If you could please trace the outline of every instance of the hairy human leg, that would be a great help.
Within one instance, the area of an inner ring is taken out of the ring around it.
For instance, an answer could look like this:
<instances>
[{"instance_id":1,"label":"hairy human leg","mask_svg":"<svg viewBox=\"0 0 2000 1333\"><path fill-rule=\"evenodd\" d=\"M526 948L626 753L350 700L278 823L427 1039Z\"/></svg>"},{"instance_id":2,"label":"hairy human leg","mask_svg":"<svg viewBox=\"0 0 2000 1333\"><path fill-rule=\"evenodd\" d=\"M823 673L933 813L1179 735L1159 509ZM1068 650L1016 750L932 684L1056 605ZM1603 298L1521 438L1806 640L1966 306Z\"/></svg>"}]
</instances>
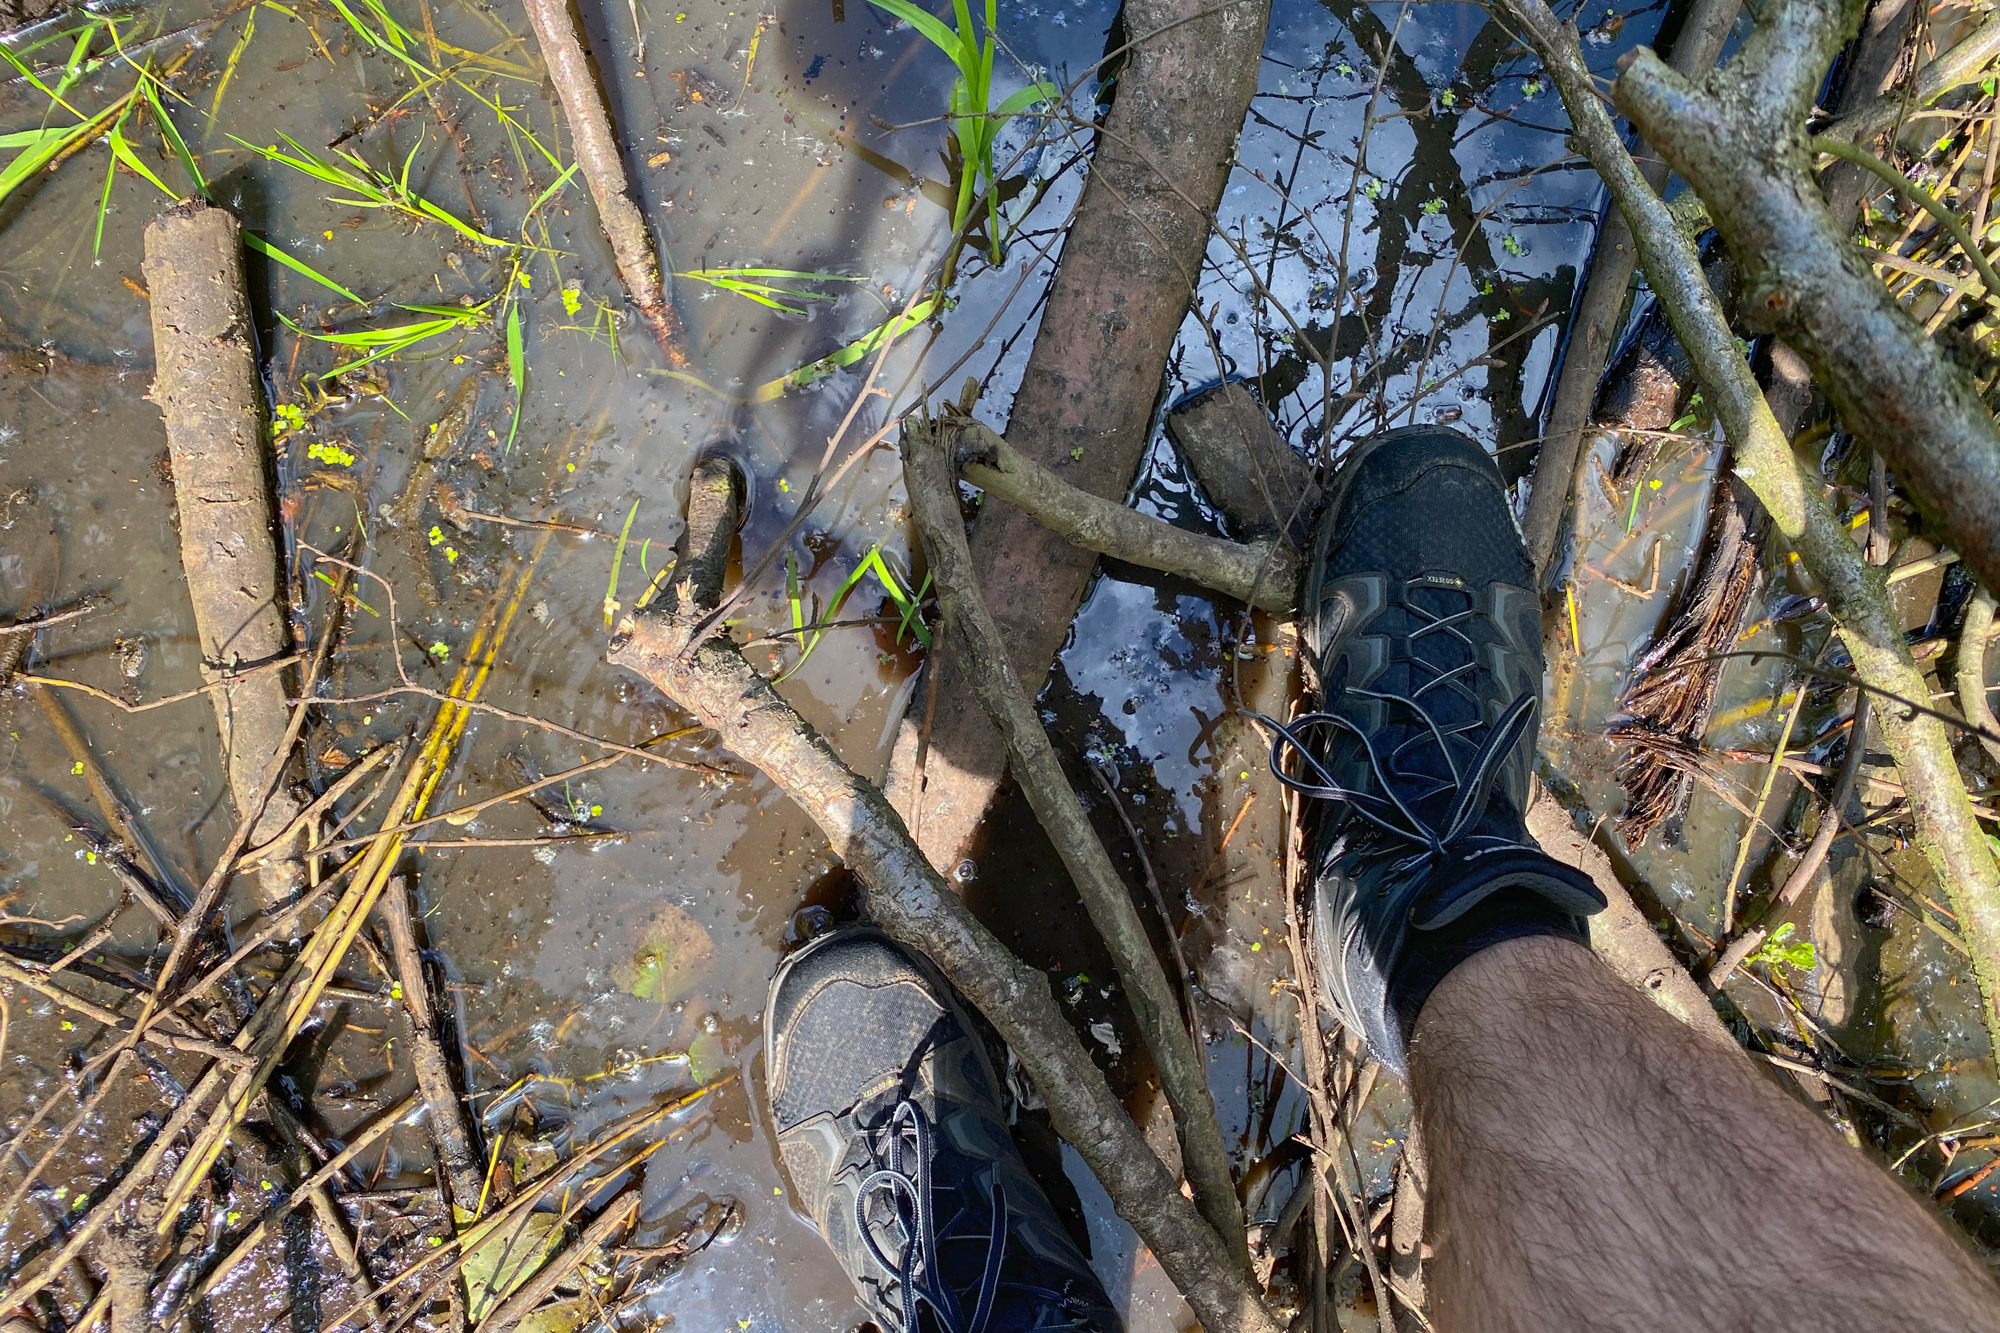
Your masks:
<instances>
[{"instance_id":1,"label":"hairy human leg","mask_svg":"<svg viewBox=\"0 0 2000 1333\"><path fill-rule=\"evenodd\" d=\"M1441 1333L1595 1330L2000 1329L2000 1294L1983 1268L1917 1199L1751 1065L1700 1039L1607 972L1588 951L1569 941L1539 937L1512 940L1471 956L1442 980L1418 1015L1409 1052L1412 1091L1429 1164L1426 1284Z\"/></svg>"}]
</instances>

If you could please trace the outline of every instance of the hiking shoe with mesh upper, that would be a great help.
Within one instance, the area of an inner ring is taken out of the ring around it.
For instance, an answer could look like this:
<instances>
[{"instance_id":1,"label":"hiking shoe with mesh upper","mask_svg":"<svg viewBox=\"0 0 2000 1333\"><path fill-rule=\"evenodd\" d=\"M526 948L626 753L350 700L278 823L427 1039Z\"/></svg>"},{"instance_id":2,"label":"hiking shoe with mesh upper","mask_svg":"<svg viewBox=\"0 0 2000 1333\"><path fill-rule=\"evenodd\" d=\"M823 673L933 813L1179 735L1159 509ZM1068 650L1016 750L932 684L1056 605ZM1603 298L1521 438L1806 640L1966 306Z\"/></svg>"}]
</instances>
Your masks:
<instances>
[{"instance_id":1,"label":"hiking shoe with mesh upper","mask_svg":"<svg viewBox=\"0 0 2000 1333\"><path fill-rule=\"evenodd\" d=\"M1282 781L1311 800L1308 832L1314 871L1313 947L1323 993L1338 1020L1363 1035L1374 1057L1404 1073L1410 1032L1425 999L1453 966L1482 949L1520 935L1550 934L1587 942L1586 917L1604 908L1604 899L1586 876L1543 855L1524 828L1543 674L1539 608L1524 550L1497 468L1479 444L1451 430L1427 426L1387 432L1361 444L1342 465L1317 532L1300 623L1315 710L1278 729L1271 764Z\"/></svg>"},{"instance_id":2,"label":"hiking shoe with mesh upper","mask_svg":"<svg viewBox=\"0 0 2000 1333\"><path fill-rule=\"evenodd\" d=\"M1120 1323L1095 1276L1022 1161L1007 1128L997 1080L976 1030L946 984L922 961L871 928L848 928L824 935L784 962L773 981L766 1016L766 1091L781 1158L799 1204L813 1219L853 1281L861 1303L886 1333L1012 1333L1053 1328L1119 1333Z\"/></svg>"}]
</instances>

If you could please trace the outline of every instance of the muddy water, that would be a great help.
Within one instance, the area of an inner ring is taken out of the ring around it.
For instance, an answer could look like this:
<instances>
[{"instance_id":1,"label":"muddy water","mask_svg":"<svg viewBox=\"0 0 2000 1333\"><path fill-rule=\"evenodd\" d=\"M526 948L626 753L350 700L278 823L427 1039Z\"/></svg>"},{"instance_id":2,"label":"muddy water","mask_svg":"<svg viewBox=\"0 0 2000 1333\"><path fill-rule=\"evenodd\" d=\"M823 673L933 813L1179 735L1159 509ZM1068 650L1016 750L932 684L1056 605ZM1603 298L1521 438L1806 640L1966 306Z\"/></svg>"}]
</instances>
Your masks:
<instances>
[{"instance_id":1,"label":"muddy water","mask_svg":"<svg viewBox=\"0 0 2000 1333\"><path fill-rule=\"evenodd\" d=\"M379 167L411 160L413 189L494 235L512 238L557 173L530 139L567 153L518 10L386 0L421 57L427 22L513 124L457 89L430 108L395 61L357 39L331 5L219 13L177 0L134 22L177 67L175 118L219 199L263 237L371 302L365 311L269 260L249 264L274 395L310 415L281 441L277 470L303 628L324 622L327 596L309 561L363 536L355 607L309 745L322 786L369 748L424 729L435 705L398 685L445 688L489 608L525 586L484 697L497 706L629 743L681 725L656 694L601 664L615 537L631 517L617 598L627 606L674 540L692 451L726 429L754 485L743 550L764 552L791 518L831 434L860 440L929 382L985 381L984 414L1003 425L1079 177L1083 141L1055 124L1011 124L998 153L1045 190L999 267L968 261L941 326L909 337L857 409L861 369L749 406L756 388L871 331L906 304L941 251L950 223L913 178L940 180L947 62L861 0L733 8L716 0L584 5L594 51L646 205L680 271L755 265L829 274L798 317L682 277L691 363L676 379L633 325L609 331L621 292L586 197L573 182L536 215L530 254L472 250L440 226L328 200L335 191L247 150L287 135L318 152L337 135ZM1230 374L1253 378L1295 445L1322 461L1368 430L1413 419L1458 423L1520 470L1598 207L1595 180L1565 160L1555 96L1476 6L1280 2L1208 268L1170 371L1170 395ZM752 1098L765 981L810 902L839 914L846 902L819 835L767 784L626 763L425 834L410 859L430 941L450 972L476 1106L500 1124L522 1098L497 1095L523 1078L543 1132L578 1132L667 1091L732 1075L701 1123L647 1168L649 1218L728 1196L744 1203L742 1230L686 1267L651 1303L686 1327L853 1327L844 1277L787 1202ZM0 611L104 590L113 608L43 638L47 669L131 700L161 698L199 683L156 411L143 399L152 353L139 233L161 196L121 172L96 241L108 154L97 146L40 183L0 231ZM1215 849L1282 852L1274 806L1225 808L1218 771L1257 759L1228 722L1246 660L1283 699L1284 641L1191 588L1113 568L1088 598L1046 699L1073 751L1115 775L1216 996L1261 1043L1292 1049L1280 908ZM42 933L75 935L115 903L118 887L69 828L92 815L85 783L32 702L7 700L0 884ZM134 715L73 699L98 755L180 877L198 882L233 824L205 702ZM920 655L880 628L832 630L784 689L858 770L880 772ZM833 487L791 550L807 616L822 608L876 542L899 579L910 572L897 465L885 448ZM1218 1017L1210 1026L1212 1069L1262 1217L1281 1207L1298 1175L1299 1097L1276 1064ZM1081 1025L1127 1020L1088 941L1066 949L1024 923L1067 900L1048 850L1025 828L1014 859L983 866L972 900L1069 994ZM334 1135L401 1093L395 1018L379 1003L351 997L326 1004L311 1052L288 1071ZM483 302L518 282L525 382L517 401L498 327L426 343L314 393L337 349L301 335L402 322L390 305ZM1004 5L1000 95L1037 71L1089 97L1115 14L1108 0ZM454 808L598 757L588 741L487 715L471 722L439 804ZM1187 1314L1076 1162L1041 1144L1056 1193L1067 1170L1097 1262L1139 1329L1186 1323ZM50 1091L74 1036L34 1003L19 1007L1 1096L10 1114ZM1162 442L1135 487L1140 507L1198 528L1216 520ZM1385 1079L1358 1135L1371 1193L1386 1189L1404 1109ZM1657 10L1591 8L1581 17L1602 70L1660 22ZM746 638L791 625L782 563L740 613ZM460 442L401 504L430 427L462 401ZM19 82L0 92L0 131L39 124L37 97ZM131 84L115 65L86 76L74 95L99 106ZM154 935L131 913L116 944L140 963ZM149 129L138 151L171 186L185 183ZM875 615L884 597L868 580L843 614ZM545 840L583 833L590 841L450 848L452 840ZM347 965L357 993L385 986L358 957ZM1105 834L1131 863L1126 837L1099 801ZM797 649L775 641L752 651L789 666ZM425 1161L413 1137L383 1171ZM1105 1051L1135 1092L1145 1076Z\"/></svg>"}]
</instances>

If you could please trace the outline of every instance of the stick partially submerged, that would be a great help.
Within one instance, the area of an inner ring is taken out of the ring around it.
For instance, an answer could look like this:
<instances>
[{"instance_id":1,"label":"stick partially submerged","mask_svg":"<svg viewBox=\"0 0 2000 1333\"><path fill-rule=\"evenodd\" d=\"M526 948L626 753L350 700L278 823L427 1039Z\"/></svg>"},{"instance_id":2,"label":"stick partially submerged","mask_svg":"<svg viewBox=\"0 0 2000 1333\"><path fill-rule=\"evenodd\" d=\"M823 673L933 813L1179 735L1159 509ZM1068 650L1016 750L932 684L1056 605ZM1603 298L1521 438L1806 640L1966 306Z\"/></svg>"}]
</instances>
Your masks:
<instances>
[{"instance_id":1,"label":"stick partially submerged","mask_svg":"<svg viewBox=\"0 0 2000 1333\"><path fill-rule=\"evenodd\" d=\"M670 289L644 216L633 198L622 157L567 0L525 0L525 6L572 134L577 159L614 252L619 275L669 364L679 366L687 360L670 300Z\"/></svg>"}]
</instances>

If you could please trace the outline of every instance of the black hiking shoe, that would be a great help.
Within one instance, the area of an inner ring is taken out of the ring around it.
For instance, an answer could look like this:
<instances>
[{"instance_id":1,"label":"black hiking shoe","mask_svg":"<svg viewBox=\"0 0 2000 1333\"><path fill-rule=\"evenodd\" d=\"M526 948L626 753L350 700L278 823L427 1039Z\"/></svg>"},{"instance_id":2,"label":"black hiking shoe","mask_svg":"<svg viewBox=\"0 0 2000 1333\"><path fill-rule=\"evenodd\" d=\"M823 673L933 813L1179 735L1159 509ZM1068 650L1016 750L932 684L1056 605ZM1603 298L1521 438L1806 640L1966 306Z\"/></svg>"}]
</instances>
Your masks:
<instances>
[{"instance_id":1,"label":"black hiking shoe","mask_svg":"<svg viewBox=\"0 0 2000 1333\"><path fill-rule=\"evenodd\" d=\"M1011 1333L1052 1328L1118 1333L1121 1326L1098 1281L1022 1162L1006 1125L998 1083L980 1038L949 988L929 967L874 929L850 928L825 935L785 961L773 980L766 1016L766 1090L782 1161L798 1201L830 1243L872 1319L887 1333Z\"/></svg>"},{"instance_id":2,"label":"black hiking shoe","mask_svg":"<svg viewBox=\"0 0 2000 1333\"><path fill-rule=\"evenodd\" d=\"M1363 1036L1376 1059L1405 1073L1408 1039L1425 998L1451 968L1482 948L1523 935L1550 934L1587 942L1586 918L1606 905L1588 877L1543 855L1524 828L1543 672L1539 608L1524 550L1497 468L1477 442L1437 426L1390 431L1361 444L1338 472L1317 533L1301 619L1309 693L1317 692L1318 709L1279 729L1271 764L1285 785L1319 801L1308 829L1315 878L1314 953L1325 998L1338 1020Z\"/></svg>"}]
</instances>

